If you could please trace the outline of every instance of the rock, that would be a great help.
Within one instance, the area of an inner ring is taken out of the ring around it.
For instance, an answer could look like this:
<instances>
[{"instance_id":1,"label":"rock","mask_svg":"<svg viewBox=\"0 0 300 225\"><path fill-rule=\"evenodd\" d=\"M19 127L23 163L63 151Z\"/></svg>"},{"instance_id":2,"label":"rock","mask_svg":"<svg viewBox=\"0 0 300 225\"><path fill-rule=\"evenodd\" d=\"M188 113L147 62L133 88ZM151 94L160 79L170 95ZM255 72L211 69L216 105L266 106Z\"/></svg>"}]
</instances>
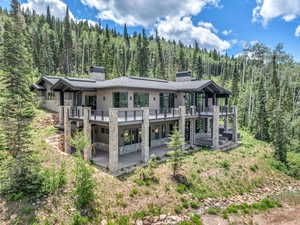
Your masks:
<instances>
[{"instance_id":1,"label":"rock","mask_svg":"<svg viewBox=\"0 0 300 225\"><path fill-rule=\"evenodd\" d=\"M143 225L143 221L141 220L137 220L135 224L138 225Z\"/></svg>"},{"instance_id":2,"label":"rock","mask_svg":"<svg viewBox=\"0 0 300 225\"><path fill-rule=\"evenodd\" d=\"M161 220L159 221L162 221L166 219L167 217L167 215L163 215L165 214L161 215L160 215L159 219Z\"/></svg>"}]
</instances>

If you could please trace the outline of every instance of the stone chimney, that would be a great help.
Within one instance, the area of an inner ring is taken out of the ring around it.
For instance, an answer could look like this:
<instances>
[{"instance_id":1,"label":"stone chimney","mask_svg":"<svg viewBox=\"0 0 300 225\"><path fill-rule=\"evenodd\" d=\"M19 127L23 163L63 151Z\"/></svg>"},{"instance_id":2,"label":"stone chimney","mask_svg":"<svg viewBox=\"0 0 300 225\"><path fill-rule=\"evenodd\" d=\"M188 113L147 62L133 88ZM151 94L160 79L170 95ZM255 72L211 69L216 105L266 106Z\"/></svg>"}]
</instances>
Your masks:
<instances>
[{"instance_id":1,"label":"stone chimney","mask_svg":"<svg viewBox=\"0 0 300 225\"><path fill-rule=\"evenodd\" d=\"M176 82L191 81L192 79L192 72L188 71L183 71L185 72L177 72L176 75Z\"/></svg>"},{"instance_id":2,"label":"stone chimney","mask_svg":"<svg viewBox=\"0 0 300 225\"><path fill-rule=\"evenodd\" d=\"M105 69L104 67L100 67L92 66L94 67L90 67L90 78L98 81L104 81L105 79Z\"/></svg>"}]
</instances>

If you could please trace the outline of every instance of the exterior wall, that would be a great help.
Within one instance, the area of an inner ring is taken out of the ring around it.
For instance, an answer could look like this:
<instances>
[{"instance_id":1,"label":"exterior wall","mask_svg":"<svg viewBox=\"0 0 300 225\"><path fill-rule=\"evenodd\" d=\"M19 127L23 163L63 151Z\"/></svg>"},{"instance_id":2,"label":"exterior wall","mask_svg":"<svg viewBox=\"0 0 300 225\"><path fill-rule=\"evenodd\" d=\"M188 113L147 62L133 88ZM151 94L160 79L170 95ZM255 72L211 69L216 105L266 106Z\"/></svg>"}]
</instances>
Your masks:
<instances>
[{"instance_id":1,"label":"exterior wall","mask_svg":"<svg viewBox=\"0 0 300 225\"><path fill-rule=\"evenodd\" d=\"M50 92L52 92L51 90L51 85L45 81L44 86L46 89L43 101L40 103L40 107L51 111L58 112L59 110L59 102L60 104L59 100L60 96L59 92L53 92L54 96L52 100L49 100L47 99L49 91Z\"/></svg>"}]
</instances>

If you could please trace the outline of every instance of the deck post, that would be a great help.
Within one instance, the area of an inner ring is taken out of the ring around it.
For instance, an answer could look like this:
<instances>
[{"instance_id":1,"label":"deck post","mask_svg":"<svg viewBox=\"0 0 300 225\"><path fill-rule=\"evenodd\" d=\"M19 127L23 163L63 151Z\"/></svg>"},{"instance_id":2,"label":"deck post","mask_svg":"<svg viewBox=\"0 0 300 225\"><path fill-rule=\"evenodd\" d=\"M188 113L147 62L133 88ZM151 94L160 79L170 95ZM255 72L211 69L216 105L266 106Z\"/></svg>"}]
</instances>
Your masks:
<instances>
[{"instance_id":1,"label":"deck post","mask_svg":"<svg viewBox=\"0 0 300 225\"><path fill-rule=\"evenodd\" d=\"M181 134L184 139L185 137L185 128L186 112L186 107L184 106L179 106L180 115L179 124L179 131Z\"/></svg>"},{"instance_id":2,"label":"deck post","mask_svg":"<svg viewBox=\"0 0 300 225\"><path fill-rule=\"evenodd\" d=\"M71 148L69 143L71 138L71 121L69 119L69 115L71 108L70 106L64 106L64 151L67 153L71 153Z\"/></svg>"},{"instance_id":3,"label":"deck post","mask_svg":"<svg viewBox=\"0 0 300 225\"><path fill-rule=\"evenodd\" d=\"M214 105L213 108L213 119L212 136L212 144L214 149L217 149L219 146L219 106Z\"/></svg>"},{"instance_id":4,"label":"deck post","mask_svg":"<svg viewBox=\"0 0 300 225\"><path fill-rule=\"evenodd\" d=\"M110 108L109 111L109 170L112 172L114 172L118 170L119 152L119 147L118 136L119 138L118 129L118 110L113 108Z\"/></svg>"},{"instance_id":5,"label":"deck post","mask_svg":"<svg viewBox=\"0 0 300 225\"><path fill-rule=\"evenodd\" d=\"M190 119L190 145L194 145L195 143L195 134L196 130L195 132L196 123L196 119Z\"/></svg>"},{"instance_id":6,"label":"deck post","mask_svg":"<svg viewBox=\"0 0 300 225\"><path fill-rule=\"evenodd\" d=\"M59 119L58 117L59 121L59 127L63 127L64 125L64 106L59 106Z\"/></svg>"},{"instance_id":7,"label":"deck post","mask_svg":"<svg viewBox=\"0 0 300 225\"><path fill-rule=\"evenodd\" d=\"M91 125L90 120L89 122L91 112L91 108L87 107L84 107L83 109L84 113L83 122L83 129L84 135L86 138L89 144L84 148L84 159L86 160L90 160L92 159L92 155L91 153L92 149L91 129Z\"/></svg>"},{"instance_id":8,"label":"deck post","mask_svg":"<svg viewBox=\"0 0 300 225\"><path fill-rule=\"evenodd\" d=\"M149 108L145 108L147 107L143 108L143 119L142 128L142 132L141 139L142 137L141 150L141 154L142 160L143 162L147 162L149 159Z\"/></svg>"},{"instance_id":9,"label":"deck post","mask_svg":"<svg viewBox=\"0 0 300 225\"><path fill-rule=\"evenodd\" d=\"M233 134L232 138L233 142L238 142L238 110L237 106L234 106L233 109L233 123L232 132L233 130L232 136Z\"/></svg>"}]
</instances>

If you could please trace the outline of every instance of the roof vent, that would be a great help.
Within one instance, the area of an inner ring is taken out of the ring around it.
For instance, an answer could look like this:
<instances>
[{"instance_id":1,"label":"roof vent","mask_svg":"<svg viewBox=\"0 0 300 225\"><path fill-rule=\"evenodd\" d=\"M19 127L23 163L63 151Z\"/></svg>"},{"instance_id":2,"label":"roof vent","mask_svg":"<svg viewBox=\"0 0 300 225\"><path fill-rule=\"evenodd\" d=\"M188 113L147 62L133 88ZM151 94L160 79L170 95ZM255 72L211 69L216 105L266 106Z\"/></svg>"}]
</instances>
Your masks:
<instances>
[{"instance_id":1,"label":"roof vent","mask_svg":"<svg viewBox=\"0 0 300 225\"><path fill-rule=\"evenodd\" d=\"M176 75L176 82L191 81L192 79L192 72L188 71L183 71L185 72L177 72Z\"/></svg>"},{"instance_id":2,"label":"roof vent","mask_svg":"<svg viewBox=\"0 0 300 225\"><path fill-rule=\"evenodd\" d=\"M104 81L105 79L105 69L104 67L100 67L92 66L94 67L90 67L90 78L97 81Z\"/></svg>"}]
</instances>

